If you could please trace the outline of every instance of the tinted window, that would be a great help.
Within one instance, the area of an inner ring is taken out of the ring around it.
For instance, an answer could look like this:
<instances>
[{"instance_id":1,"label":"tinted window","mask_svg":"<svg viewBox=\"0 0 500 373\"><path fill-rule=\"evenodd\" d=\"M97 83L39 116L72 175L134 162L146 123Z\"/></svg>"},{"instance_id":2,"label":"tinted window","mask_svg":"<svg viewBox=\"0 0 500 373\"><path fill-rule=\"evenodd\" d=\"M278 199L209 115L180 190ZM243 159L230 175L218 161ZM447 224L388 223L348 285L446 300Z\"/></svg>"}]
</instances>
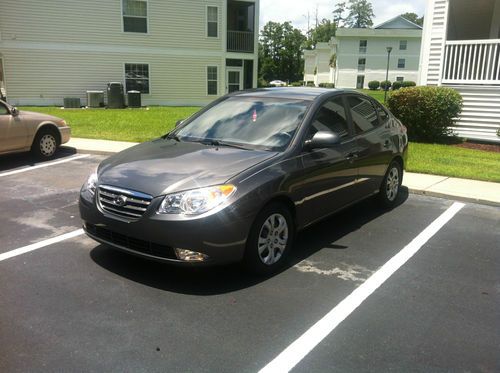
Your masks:
<instances>
[{"instance_id":1,"label":"tinted window","mask_svg":"<svg viewBox=\"0 0 500 373\"><path fill-rule=\"evenodd\" d=\"M311 126L309 137L310 139L317 131L331 131L336 133L342 138L349 136L348 124L345 110L341 96L328 101L319 109Z\"/></svg>"},{"instance_id":2,"label":"tinted window","mask_svg":"<svg viewBox=\"0 0 500 373\"><path fill-rule=\"evenodd\" d=\"M385 124L389 119L389 115L385 109L381 105L377 103L373 103L374 107L375 106L379 116L381 123L381 124Z\"/></svg>"},{"instance_id":3,"label":"tinted window","mask_svg":"<svg viewBox=\"0 0 500 373\"><path fill-rule=\"evenodd\" d=\"M366 99L360 96L348 96L348 103L350 108L354 126L355 132L357 134L365 132L370 130L379 125L377 113L374 107L369 99Z\"/></svg>"}]
</instances>

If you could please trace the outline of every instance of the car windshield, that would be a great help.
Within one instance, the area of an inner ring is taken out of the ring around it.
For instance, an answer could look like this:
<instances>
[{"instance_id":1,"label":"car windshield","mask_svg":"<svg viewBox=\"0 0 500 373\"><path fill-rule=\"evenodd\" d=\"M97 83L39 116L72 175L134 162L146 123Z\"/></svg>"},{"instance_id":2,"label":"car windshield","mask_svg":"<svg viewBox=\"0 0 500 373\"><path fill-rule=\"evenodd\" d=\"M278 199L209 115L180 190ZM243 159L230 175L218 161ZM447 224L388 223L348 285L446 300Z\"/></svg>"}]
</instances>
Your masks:
<instances>
[{"instance_id":1,"label":"car windshield","mask_svg":"<svg viewBox=\"0 0 500 373\"><path fill-rule=\"evenodd\" d=\"M204 142L215 145L237 145L245 147L265 149L280 151L287 147L296 131L308 107L308 102L299 100L264 98L253 98L231 97L219 103L206 111L172 134L182 141L191 141Z\"/></svg>"}]
</instances>

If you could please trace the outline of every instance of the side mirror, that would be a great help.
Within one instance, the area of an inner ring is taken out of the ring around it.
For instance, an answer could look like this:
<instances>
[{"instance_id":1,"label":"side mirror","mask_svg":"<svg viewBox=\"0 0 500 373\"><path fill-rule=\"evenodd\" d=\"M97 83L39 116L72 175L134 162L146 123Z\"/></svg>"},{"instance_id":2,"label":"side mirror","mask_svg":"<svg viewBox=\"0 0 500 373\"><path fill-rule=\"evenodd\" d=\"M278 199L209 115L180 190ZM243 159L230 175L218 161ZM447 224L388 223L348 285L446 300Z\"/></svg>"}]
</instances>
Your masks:
<instances>
[{"instance_id":1,"label":"side mirror","mask_svg":"<svg viewBox=\"0 0 500 373\"><path fill-rule=\"evenodd\" d=\"M184 121L184 119L180 120L178 120L175 125L175 127L177 127L181 125Z\"/></svg>"},{"instance_id":2,"label":"side mirror","mask_svg":"<svg viewBox=\"0 0 500 373\"><path fill-rule=\"evenodd\" d=\"M306 141L305 144L308 148L312 149L317 148L326 148L331 147L337 144L341 141L340 137L336 133L329 131L317 131L311 139Z\"/></svg>"},{"instance_id":3,"label":"side mirror","mask_svg":"<svg viewBox=\"0 0 500 373\"><path fill-rule=\"evenodd\" d=\"M15 117L19 115L19 110L17 108L13 107L11 109L11 114L14 118Z\"/></svg>"}]
</instances>

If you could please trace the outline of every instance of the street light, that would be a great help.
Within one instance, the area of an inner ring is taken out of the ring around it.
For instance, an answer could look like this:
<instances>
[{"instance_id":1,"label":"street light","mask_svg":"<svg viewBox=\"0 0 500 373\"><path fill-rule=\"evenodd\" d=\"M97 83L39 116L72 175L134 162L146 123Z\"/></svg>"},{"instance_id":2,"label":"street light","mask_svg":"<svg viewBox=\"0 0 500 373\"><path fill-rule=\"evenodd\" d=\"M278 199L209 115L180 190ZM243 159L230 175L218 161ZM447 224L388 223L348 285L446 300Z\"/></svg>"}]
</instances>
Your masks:
<instances>
[{"instance_id":1,"label":"street light","mask_svg":"<svg viewBox=\"0 0 500 373\"><path fill-rule=\"evenodd\" d=\"M392 47L388 47L386 48L388 56L387 61L386 78L385 86L384 103L386 103L387 91L389 87L387 85L389 69L390 59L390 55L392 51Z\"/></svg>"}]
</instances>

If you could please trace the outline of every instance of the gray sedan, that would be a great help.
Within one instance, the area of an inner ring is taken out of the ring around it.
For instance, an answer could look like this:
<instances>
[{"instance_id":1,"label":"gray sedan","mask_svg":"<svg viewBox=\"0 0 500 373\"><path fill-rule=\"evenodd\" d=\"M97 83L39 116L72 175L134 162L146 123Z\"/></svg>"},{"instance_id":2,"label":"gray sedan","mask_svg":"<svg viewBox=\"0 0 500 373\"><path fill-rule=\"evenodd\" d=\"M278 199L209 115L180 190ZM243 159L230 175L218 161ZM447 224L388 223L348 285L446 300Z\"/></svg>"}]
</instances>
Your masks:
<instances>
[{"instance_id":1,"label":"gray sedan","mask_svg":"<svg viewBox=\"0 0 500 373\"><path fill-rule=\"evenodd\" d=\"M128 149L105 160L82 187L79 207L85 230L90 237L118 249L147 258L180 264L211 264L243 261L249 269L259 273L269 273L278 270L291 250L296 231L368 197L375 196L385 207L396 204L406 161L408 140L405 127L384 107L369 97L354 91L330 90L315 88L273 88L268 89L237 92L223 97L183 122L174 130L161 138Z\"/></svg>"},{"instance_id":2,"label":"gray sedan","mask_svg":"<svg viewBox=\"0 0 500 373\"><path fill-rule=\"evenodd\" d=\"M49 159L53 157L56 151L58 146L69 141L70 137L70 129L65 120L45 114L26 111L19 111L14 107L0 100L0 154L4 154L18 152L30 151L37 157L43 159Z\"/></svg>"}]
</instances>

